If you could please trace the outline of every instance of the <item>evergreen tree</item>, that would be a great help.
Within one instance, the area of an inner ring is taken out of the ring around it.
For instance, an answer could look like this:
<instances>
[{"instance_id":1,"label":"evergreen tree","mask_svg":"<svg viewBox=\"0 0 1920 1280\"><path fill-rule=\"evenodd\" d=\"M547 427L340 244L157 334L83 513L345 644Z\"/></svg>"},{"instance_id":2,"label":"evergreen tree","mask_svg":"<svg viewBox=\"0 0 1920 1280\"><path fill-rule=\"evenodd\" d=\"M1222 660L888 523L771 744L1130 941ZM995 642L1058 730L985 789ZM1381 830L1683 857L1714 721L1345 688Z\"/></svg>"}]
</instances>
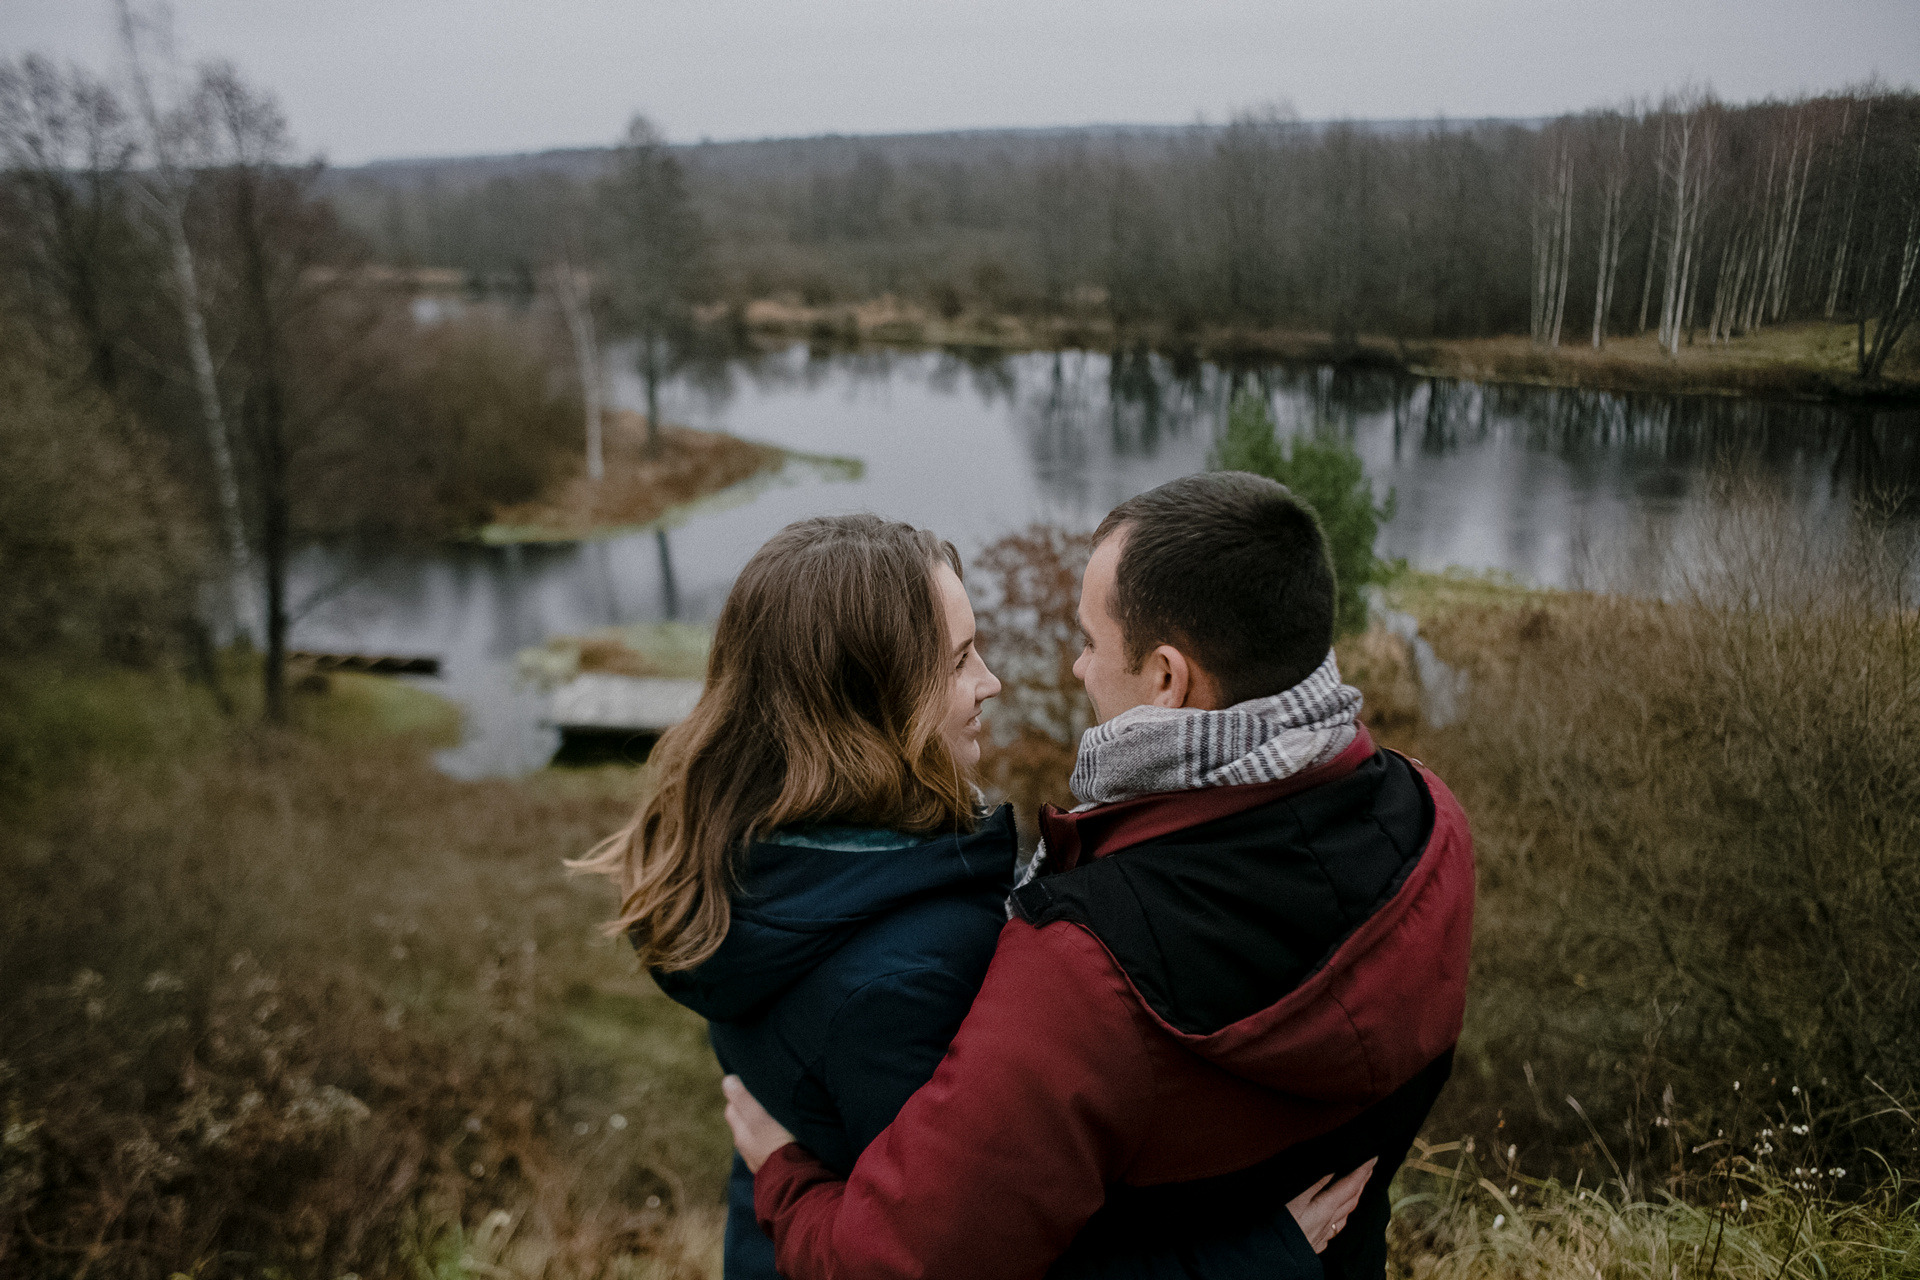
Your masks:
<instances>
[{"instance_id":1,"label":"evergreen tree","mask_svg":"<svg viewBox=\"0 0 1920 1280\"><path fill-rule=\"evenodd\" d=\"M1209 469L1251 472L1278 481L1315 514L1324 533L1337 584L1336 636L1364 630L1368 612L1363 588L1384 578L1388 565L1375 556L1374 547L1380 524L1392 518L1395 502L1390 489L1384 505L1377 505L1361 460L1349 442L1324 429L1282 444L1266 397L1244 390L1232 402L1225 431L1210 452Z\"/></svg>"}]
</instances>

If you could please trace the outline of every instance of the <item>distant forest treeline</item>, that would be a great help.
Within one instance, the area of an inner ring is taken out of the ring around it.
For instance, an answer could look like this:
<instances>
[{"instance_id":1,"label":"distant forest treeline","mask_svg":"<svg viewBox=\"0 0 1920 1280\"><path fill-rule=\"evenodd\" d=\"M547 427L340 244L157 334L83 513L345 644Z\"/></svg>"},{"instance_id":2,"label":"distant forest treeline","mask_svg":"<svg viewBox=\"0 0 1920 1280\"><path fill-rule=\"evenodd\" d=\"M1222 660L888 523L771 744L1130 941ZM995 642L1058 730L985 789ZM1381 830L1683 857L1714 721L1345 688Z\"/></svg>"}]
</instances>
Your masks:
<instances>
[{"instance_id":1,"label":"distant forest treeline","mask_svg":"<svg viewBox=\"0 0 1920 1280\"><path fill-rule=\"evenodd\" d=\"M1223 126L1151 130L1103 129L709 144L671 149L704 234L703 296L724 302L787 295L818 306L890 294L940 311L1100 316L1120 330L1180 335L1209 327L1318 329L1340 339L1363 333L1418 339L1529 332L1544 345L1656 330L1666 345L1721 338L1790 318L1867 319L1861 373L1876 374L1913 313L1920 244L1920 96L1871 88L1794 101L1733 106L1696 92L1648 105L1536 121L1303 123L1277 111L1244 115ZM619 150L497 160L378 165L331 175L330 197L388 262L458 268L486 287L530 287L556 258L556 227L576 227Z\"/></svg>"}]
</instances>

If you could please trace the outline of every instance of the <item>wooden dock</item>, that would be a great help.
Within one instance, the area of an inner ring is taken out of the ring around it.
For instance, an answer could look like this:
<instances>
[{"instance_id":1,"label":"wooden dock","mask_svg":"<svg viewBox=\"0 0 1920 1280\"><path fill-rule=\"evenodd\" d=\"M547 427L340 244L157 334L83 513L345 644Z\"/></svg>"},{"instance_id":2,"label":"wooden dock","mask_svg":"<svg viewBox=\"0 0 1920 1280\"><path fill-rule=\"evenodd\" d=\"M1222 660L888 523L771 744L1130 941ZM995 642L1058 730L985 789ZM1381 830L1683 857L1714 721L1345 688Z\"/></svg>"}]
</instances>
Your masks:
<instances>
[{"instance_id":1,"label":"wooden dock","mask_svg":"<svg viewBox=\"0 0 1920 1280\"><path fill-rule=\"evenodd\" d=\"M293 650L287 654L289 661L303 664L318 672L357 672L381 674L439 675L442 660L436 656L340 653Z\"/></svg>"},{"instance_id":2,"label":"wooden dock","mask_svg":"<svg viewBox=\"0 0 1920 1280\"><path fill-rule=\"evenodd\" d=\"M623 676L603 673L584 673L573 678L552 694L545 722L560 732L561 740L554 764L597 764L611 761L636 764L645 759L659 735L688 716L701 695L704 682L698 679Z\"/></svg>"}]
</instances>

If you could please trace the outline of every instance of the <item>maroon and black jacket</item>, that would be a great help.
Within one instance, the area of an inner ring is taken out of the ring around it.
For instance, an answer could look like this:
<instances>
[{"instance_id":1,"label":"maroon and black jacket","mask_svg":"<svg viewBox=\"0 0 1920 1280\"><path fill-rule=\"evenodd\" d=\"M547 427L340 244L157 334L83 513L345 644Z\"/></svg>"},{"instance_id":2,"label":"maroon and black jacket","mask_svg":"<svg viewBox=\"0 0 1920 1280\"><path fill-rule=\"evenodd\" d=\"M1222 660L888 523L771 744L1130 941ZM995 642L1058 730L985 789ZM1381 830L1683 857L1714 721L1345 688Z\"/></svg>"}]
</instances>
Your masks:
<instances>
[{"instance_id":1,"label":"maroon and black jacket","mask_svg":"<svg viewBox=\"0 0 1920 1280\"><path fill-rule=\"evenodd\" d=\"M1387 1185L1446 1078L1462 1021L1473 899L1472 847L1465 816L1447 788L1423 766L1374 747L1365 730L1335 761L1280 782L1153 795L1077 813L1043 812L1049 871L1018 891L983 986L939 1068L841 1181L794 1144L775 1152L756 1176L756 1211L789 1278L1042 1276L1062 1256L1097 1257L1262 1219L1318 1176L1383 1157L1358 1210L1322 1259L1330 1278L1383 1273Z\"/></svg>"}]
</instances>

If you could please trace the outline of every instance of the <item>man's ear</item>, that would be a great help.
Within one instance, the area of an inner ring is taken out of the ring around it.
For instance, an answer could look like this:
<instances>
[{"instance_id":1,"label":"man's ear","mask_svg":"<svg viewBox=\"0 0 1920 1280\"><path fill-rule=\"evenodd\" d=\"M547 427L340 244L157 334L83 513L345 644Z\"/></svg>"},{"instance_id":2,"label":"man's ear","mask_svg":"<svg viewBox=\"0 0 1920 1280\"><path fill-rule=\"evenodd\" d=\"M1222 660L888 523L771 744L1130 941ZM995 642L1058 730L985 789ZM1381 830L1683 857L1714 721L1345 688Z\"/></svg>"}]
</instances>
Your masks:
<instances>
[{"instance_id":1,"label":"man's ear","mask_svg":"<svg viewBox=\"0 0 1920 1280\"><path fill-rule=\"evenodd\" d=\"M1184 655L1171 645L1161 644L1149 653L1143 666L1143 672L1151 681L1151 693L1148 701L1153 705L1174 709L1184 706L1189 680L1189 665Z\"/></svg>"},{"instance_id":2,"label":"man's ear","mask_svg":"<svg viewBox=\"0 0 1920 1280\"><path fill-rule=\"evenodd\" d=\"M1149 700L1152 704L1172 709L1185 708L1212 710L1222 708L1217 682L1200 666L1173 645L1162 644L1149 654L1144 665L1146 673L1153 679L1153 694Z\"/></svg>"}]
</instances>

